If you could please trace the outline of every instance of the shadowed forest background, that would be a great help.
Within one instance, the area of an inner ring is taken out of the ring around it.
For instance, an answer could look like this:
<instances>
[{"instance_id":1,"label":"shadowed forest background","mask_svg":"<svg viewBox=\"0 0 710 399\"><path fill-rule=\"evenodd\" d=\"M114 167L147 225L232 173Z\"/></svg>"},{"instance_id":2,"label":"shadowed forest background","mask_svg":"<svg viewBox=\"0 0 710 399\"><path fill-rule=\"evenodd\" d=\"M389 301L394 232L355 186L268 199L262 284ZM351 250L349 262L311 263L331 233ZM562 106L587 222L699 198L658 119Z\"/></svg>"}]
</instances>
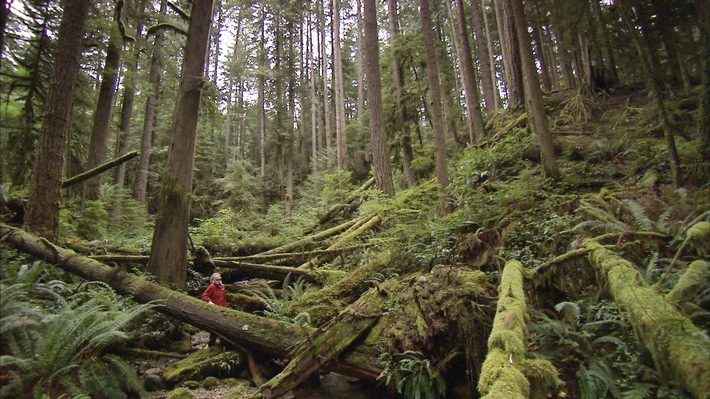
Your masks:
<instances>
[{"instance_id":1,"label":"shadowed forest background","mask_svg":"<svg viewBox=\"0 0 710 399\"><path fill-rule=\"evenodd\" d=\"M710 8L701 0L428 0L346 1L118 0L113 2L2 0L0 26L0 398L43 397L132 398L710 398ZM198 299L214 271L223 273L230 307L218 308ZM219 345L206 345L209 333L219 337Z\"/></svg>"}]
</instances>

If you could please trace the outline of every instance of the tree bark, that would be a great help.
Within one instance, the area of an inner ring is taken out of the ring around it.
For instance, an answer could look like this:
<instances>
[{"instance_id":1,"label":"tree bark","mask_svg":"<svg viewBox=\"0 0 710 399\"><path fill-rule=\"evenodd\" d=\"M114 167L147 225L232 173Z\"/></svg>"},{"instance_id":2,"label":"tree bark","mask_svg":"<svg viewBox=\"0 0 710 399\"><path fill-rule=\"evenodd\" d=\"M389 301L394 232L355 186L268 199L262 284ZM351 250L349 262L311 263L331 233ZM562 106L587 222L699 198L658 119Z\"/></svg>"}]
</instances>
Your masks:
<instances>
[{"instance_id":1,"label":"tree bark","mask_svg":"<svg viewBox=\"0 0 710 399\"><path fill-rule=\"evenodd\" d=\"M495 76L495 65L491 60L491 43L486 34L488 29L485 25L481 5L478 0L470 0L472 23L479 62L482 92L485 103L485 109L488 114L498 108L500 100L497 91L497 80Z\"/></svg>"},{"instance_id":2,"label":"tree bark","mask_svg":"<svg viewBox=\"0 0 710 399\"><path fill-rule=\"evenodd\" d=\"M161 189L159 210L153 236L148 272L152 273L160 282L184 287L186 282L188 226L189 221L197 121L203 84L203 76L213 5L212 0L205 0L194 3L188 33L178 97L173 117L172 140L168 156L168 162Z\"/></svg>"},{"instance_id":3,"label":"tree bark","mask_svg":"<svg viewBox=\"0 0 710 399\"><path fill-rule=\"evenodd\" d=\"M519 52L522 62L525 86L526 108L532 124L533 131L537 135L540 145L543 167L546 176L553 178L557 178L560 174L558 168L554 151L553 141L544 107L542 95L533 57L527 25L525 18L522 0L510 0L514 17L512 22L516 29L518 38Z\"/></svg>"},{"instance_id":4,"label":"tree bark","mask_svg":"<svg viewBox=\"0 0 710 399\"><path fill-rule=\"evenodd\" d=\"M456 6L459 26L458 30L454 30L454 36L459 38L459 59L464 89L464 94L468 112L467 117L470 141L470 145L479 142L485 137L485 129L481 111L479 90L476 82L477 78L472 56L471 48L468 37L469 37L464 10L463 0L456 0Z\"/></svg>"},{"instance_id":5,"label":"tree bark","mask_svg":"<svg viewBox=\"0 0 710 399\"><path fill-rule=\"evenodd\" d=\"M370 114L370 131L376 186L388 196L393 196L395 192L388 152L387 143L383 125L381 83L379 64L379 54L376 5L374 0L364 0L365 55L367 68L368 103Z\"/></svg>"},{"instance_id":6,"label":"tree bark","mask_svg":"<svg viewBox=\"0 0 710 399\"><path fill-rule=\"evenodd\" d=\"M332 44L334 57L333 62L335 100L334 104L335 108L336 126L337 167L344 170L346 166L345 157L346 153L345 122L345 111L344 88L341 50L340 25L340 0L332 0L333 36L333 40Z\"/></svg>"},{"instance_id":7,"label":"tree bark","mask_svg":"<svg viewBox=\"0 0 710 399\"><path fill-rule=\"evenodd\" d=\"M448 184L448 176L446 150L442 112L442 108L437 58L433 36L434 34L429 3L429 0L421 0L420 5L420 10L423 38L426 55L426 60L427 78L429 86L429 99L431 114L431 120L434 132L436 163L436 171L437 181L443 194L442 200L446 202L446 192ZM447 206L444 202L444 211L447 211Z\"/></svg>"},{"instance_id":8,"label":"tree bark","mask_svg":"<svg viewBox=\"0 0 710 399\"><path fill-rule=\"evenodd\" d=\"M86 19L91 2L87 0L64 0L63 13L55 49L54 66L50 75L49 91L45 106L45 112L39 134L39 146L33 170L33 174L29 197L29 208L25 221L28 228L43 237L55 242L59 234L59 208L61 200L61 178L65 163L64 159L68 134L71 128L71 113L74 96L75 83L79 70L81 47Z\"/></svg>"},{"instance_id":9,"label":"tree bark","mask_svg":"<svg viewBox=\"0 0 710 399\"><path fill-rule=\"evenodd\" d=\"M62 189L68 188L84 181L92 177L100 174L112 168L122 165L126 162L138 156L139 155L137 151L132 151L132 152L98 166L92 170L88 170L85 172L62 181L61 186Z\"/></svg>"},{"instance_id":10,"label":"tree bark","mask_svg":"<svg viewBox=\"0 0 710 399\"><path fill-rule=\"evenodd\" d=\"M412 188L416 184L414 171L412 167L412 162L414 158L408 126L409 120L409 112L404 97L404 69L401 63L399 52L395 49L392 53L392 63L395 91L397 98L397 124L399 128L400 136L400 142L402 153L402 168L408 188ZM394 44L400 34L398 19L397 0L387 0L388 8L388 23L390 39Z\"/></svg>"},{"instance_id":11,"label":"tree bark","mask_svg":"<svg viewBox=\"0 0 710 399\"><path fill-rule=\"evenodd\" d=\"M519 43L522 39L517 36L512 6L511 8L510 0L495 0L499 34L503 53L503 58L505 69L508 109L514 109L520 107L524 101L524 95L523 90L524 85L520 54L518 50Z\"/></svg>"},{"instance_id":12,"label":"tree bark","mask_svg":"<svg viewBox=\"0 0 710 399\"><path fill-rule=\"evenodd\" d=\"M155 105L158 93L160 89L160 73L161 67L160 63L164 34L161 28L156 33L153 43L150 66L149 79L149 91L146 100L141 140L141 153L138 170L134 184L133 191L133 198L142 204L146 204L148 181L148 176L152 143L153 124L155 117ZM159 19L163 18L167 11L167 0L161 0L160 7Z\"/></svg>"}]
</instances>

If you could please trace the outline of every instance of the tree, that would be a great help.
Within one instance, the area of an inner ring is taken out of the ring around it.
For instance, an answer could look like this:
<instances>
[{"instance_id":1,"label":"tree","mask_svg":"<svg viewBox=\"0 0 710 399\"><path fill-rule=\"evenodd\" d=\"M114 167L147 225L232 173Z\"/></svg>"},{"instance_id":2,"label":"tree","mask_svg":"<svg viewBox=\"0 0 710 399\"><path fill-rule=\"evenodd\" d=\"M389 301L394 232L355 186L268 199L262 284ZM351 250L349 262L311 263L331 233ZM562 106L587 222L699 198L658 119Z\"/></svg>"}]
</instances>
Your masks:
<instances>
[{"instance_id":1,"label":"tree","mask_svg":"<svg viewBox=\"0 0 710 399\"><path fill-rule=\"evenodd\" d=\"M133 198L139 202L145 204L146 200L150 159L151 146L153 135L153 124L155 117L155 105L158 91L160 90L160 71L161 67L160 62L164 37L163 29L158 29L155 35L152 47L149 75L149 82L150 89L146 98L141 143L140 147L141 151L138 169L134 183L133 192ZM167 8L167 0L161 0L160 5L159 18L161 19L165 16Z\"/></svg>"},{"instance_id":2,"label":"tree","mask_svg":"<svg viewBox=\"0 0 710 399\"><path fill-rule=\"evenodd\" d=\"M440 90L437 57L433 37L434 33L432 23L431 12L428 0L421 0L420 5L420 10L423 40L426 54L426 60L427 78L429 86L429 98L431 118L434 133L436 160L436 171L437 181L444 194L448 185L448 176L446 150L442 112L441 95Z\"/></svg>"},{"instance_id":3,"label":"tree","mask_svg":"<svg viewBox=\"0 0 710 399\"><path fill-rule=\"evenodd\" d=\"M461 69L462 80L464 85L464 94L468 113L467 117L470 141L471 144L481 141L485 135L485 129L481 112L479 89L476 83L476 74L473 62L471 48L468 37L468 31L465 18L463 0L456 0L456 6L458 18L458 30L454 29L454 35L459 41L458 52Z\"/></svg>"},{"instance_id":4,"label":"tree","mask_svg":"<svg viewBox=\"0 0 710 399\"><path fill-rule=\"evenodd\" d=\"M368 102L370 113L370 122L369 120L375 178L377 187L390 196L394 195L394 187L388 155L386 140L383 127L381 89L381 83L379 69L379 52L377 28L377 17L375 0L365 0L363 4L364 8L364 41L368 95Z\"/></svg>"},{"instance_id":5,"label":"tree","mask_svg":"<svg viewBox=\"0 0 710 399\"><path fill-rule=\"evenodd\" d=\"M537 135L540 145L543 169L547 177L556 178L560 175L557 164L552 137L545 112L543 100L532 51L522 0L510 0L514 19L510 22L515 26L518 37L519 52L522 63L523 78L525 86L526 107L533 131Z\"/></svg>"},{"instance_id":6,"label":"tree","mask_svg":"<svg viewBox=\"0 0 710 399\"><path fill-rule=\"evenodd\" d=\"M490 112L500 107L500 101L495 73L495 64L492 59L492 45L489 34L490 30L484 25L484 10L482 10L478 0L470 0L471 12L475 39L480 68L481 85L486 112Z\"/></svg>"},{"instance_id":7,"label":"tree","mask_svg":"<svg viewBox=\"0 0 710 399\"><path fill-rule=\"evenodd\" d=\"M400 144L402 148L402 168L407 184L408 188L414 187L415 183L415 177L412 162L414 158L408 126L410 116L407 107L404 97L404 69L401 62L398 49L394 49L392 57L392 66L398 112L397 117L397 124L399 125L400 137ZM397 13L397 0L388 0L388 10L389 32L392 42L395 42L400 33Z\"/></svg>"},{"instance_id":8,"label":"tree","mask_svg":"<svg viewBox=\"0 0 710 399\"><path fill-rule=\"evenodd\" d=\"M701 78L702 80L701 97L699 111L699 135L701 139L701 153L703 161L706 163L706 170L710 168L710 7L706 7L702 6L703 1L696 1L698 10L702 10L700 19L701 31L701 43L705 43L700 51L703 55L702 60Z\"/></svg>"},{"instance_id":9,"label":"tree","mask_svg":"<svg viewBox=\"0 0 710 399\"><path fill-rule=\"evenodd\" d=\"M108 150L109 126L111 120L114 97L118 78L118 70L120 66L123 43L117 24L113 24L107 46L105 62L95 110L87 161L86 170L90 170L105 162ZM100 199L101 174L86 181L83 186L82 195L82 208L85 209L89 201L94 201ZM92 239L98 238L98 228L94 214L90 212L83 214L79 221L79 228L80 234L87 238ZM120 22L122 2L117 2L114 18L116 22Z\"/></svg>"},{"instance_id":10,"label":"tree","mask_svg":"<svg viewBox=\"0 0 710 399\"><path fill-rule=\"evenodd\" d=\"M344 89L340 31L340 4L339 0L332 0L333 36L333 66L335 97L334 99L336 126L337 167L340 169L345 169L345 155L346 151L345 128L345 108Z\"/></svg>"},{"instance_id":11,"label":"tree","mask_svg":"<svg viewBox=\"0 0 710 399\"><path fill-rule=\"evenodd\" d=\"M184 287L186 280L186 263L192 182L197 120L203 84L203 75L209 36L213 4L212 0L205 0L193 3L184 58L178 96L173 117L172 138L168 156L167 169L163 177L160 198L160 204L153 236L150 259L147 270L158 278L160 282Z\"/></svg>"},{"instance_id":12,"label":"tree","mask_svg":"<svg viewBox=\"0 0 710 399\"><path fill-rule=\"evenodd\" d=\"M61 184L68 133L71 126L71 106L73 102L76 78L78 74L82 40L89 7L91 3L87 0L65 0L61 24L59 28L54 59L55 63L50 76L50 87L45 107L45 113L40 131L39 146L33 170L33 174L29 197L29 208L25 221L28 228L44 238L54 241L59 237L59 207L61 200Z\"/></svg>"},{"instance_id":13,"label":"tree","mask_svg":"<svg viewBox=\"0 0 710 399\"><path fill-rule=\"evenodd\" d=\"M520 39L515 30L513 12L509 0L495 0L496 13L498 24L498 29L503 57L506 80L507 105L509 109L514 109L522 105L524 98L523 89L524 85L521 68L520 54L518 48Z\"/></svg>"}]
</instances>

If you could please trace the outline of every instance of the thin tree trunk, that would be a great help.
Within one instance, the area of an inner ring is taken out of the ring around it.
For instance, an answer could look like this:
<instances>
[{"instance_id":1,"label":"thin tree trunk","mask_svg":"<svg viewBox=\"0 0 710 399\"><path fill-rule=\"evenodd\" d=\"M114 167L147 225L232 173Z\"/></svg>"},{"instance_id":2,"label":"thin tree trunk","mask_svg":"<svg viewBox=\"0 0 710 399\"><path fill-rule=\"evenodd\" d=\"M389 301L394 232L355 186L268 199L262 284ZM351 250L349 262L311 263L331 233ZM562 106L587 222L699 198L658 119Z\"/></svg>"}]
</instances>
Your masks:
<instances>
[{"instance_id":1,"label":"thin tree trunk","mask_svg":"<svg viewBox=\"0 0 710 399\"><path fill-rule=\"evenodd\" d=\"M400 135L400 141L402 149L402 166L408 188L413 188L416 182L414 172L412 167L413 153L408 125L409 119L407 105L404 100L404 69L401 64L399 52L395 50L392 55L392 63L395 91L397 98L398 118L397 122L399 127ZM399 29L397 5L397 0L387 0L388 8L388 15L390 40L394 42L400 33Z\"/></svg>"},{"instance_id":2,"label":"thin tree trunk","mask_svg":"<svg viewBox=\"0 0 710 399\"><path fill-rule=\"evenodd\" d=\"M362 11L362 0L356 0L357 34L357 86L358 91L357 104L357 120L360 125L364 125L365 95L364 89L365 77L365 72L363 42L364 29Z\"/></svg>"},{"instance_id":3,"label":"thin tree trunk","mask_svg":"<svg viewBox=\"0 0 710 399\"><path fill-rule=\"evenodd\" d=\"M484 15L478 0L470 0L472 23L479 64L482 90L486 113L490 113L499 107L500 101L497 91L497 81L495 77L495 65L491 57L491 42L488 33L489 29L484 21Z\"/></svg>"},{"instance_id":4,"label":"thin tree trunk","mask_svg":"<svg viewBox=\"0 0 710 399\"><path fill-rule=\"evenodd\" d=\"M617 84L619 80L613 49L610 43L605 21L604 21L599 0L590 0L594 19L600 39L600 44L602 48L603 59L605 68L608 70L610 80L612 84Z\"/></svg>"},{"instance_id":5,"label":"thin tree trunk","mask_svg":"<svg viewBox=\"0 0 710 399\"><path fill-rule=\"evenodd\" d=\"M391 169L388 156L387 143L383 126L381 87L381 83L379 67L379 54L376 5L374 0L364 0L365 59L367 64L368 103L370 114L370 130L376 186L386 194L392 197L395 193Z\"/></svg>"},{"instance_id":6,"label":"thin tree trunk","mask_svg":"<svg viewBox=\"0 0 710 399\"><path fill-rule=\"evenodd\" d=\"M457 10L459 27L458 32L454 30L454 36L460 38L459 51L459 60L461 67L461 71L464 88L464 94L468 112L467 117L470 139L470 145L479 142L486 136L484 124L481 111L479 90L476 82L477 78L472 56L464 10L463 0L456 0L456 6Z\"/></svg>"},{"instance_id":7,"label":"thin tree trunk","mask_svg":"<svg viewBox=\"0 0 710 399\"><path fill-rule=\"evenodd\" d=\"M39 143L29 192L29 208L24 221L30 230L51 241L56 241L59 234L59 208L61 200L61 179L65 164L64 155L71 126L71 114L76 80L80 67L79 63L85 24L91 2L87 0L65 0L55 48L54 65L50 74L49 89L45 105L45 110L39 134Z\"/></svg>"},{"instance_id":8,"label":"thin tree trunk","mask_svg":"<svg viewBox=\"0 0 710 399\"><path fill-rule=\"evenodd\" d=\"M346 142L345 131L345 110L344 87L341 49L340 26L340 4L339 0L332 0L333 36L333 52L334 56L333 65L335 93L335 106L337 149L337 167L340 169L345 169Z\"/></svg>"},{"instance_id":9,"label":"thin tree trunk","mask_svg":"<svg viewBox=\"0 0 710 399\"><path fill-rule=\"evenodd\" d=\"M266 175L266 128L265 105L265 83L266 77L264 72L266 67L265 26L265 6L262 2L260 10L260 16L259 57L260 72L257 79L257 90L258 94L257 103L257 121L259 133L259 149L258 156L260 167L260 175L263 181Z\"/></svg>"},{"instance_id":10,"label":"thin tree trunk","mask_svg":"<svg viewBox=\"0 0 710 399\"><path fill-rule=\"evenodd\" d=\"M432 122L434 133L436 161L436 169L437 181L440 187L442 193L443 207L444 212L450 211L446 193L448 184L448 173L447 166L446 147L442 114L441 97L439 82L438 64L436 57L435 45L433 39L434 34L429 3L429 0L421 0L420 5L420 9L423 38L426 55L427 77L429 88L429 98Z\"/></svg>"},{"instance_id":11,"label":"thin tree trunk","mask_svg":"<svg viewBox=\"0 0 710 399\"><path fill-rule=\"evenodd\" d=\"M556 178L560 175L555 157L553 141L544 107L542 95L533 57L522 0L510 0L514 18L512 22L517 32L520 57L522 62L522 71L524 75L526 104L526 108L532 124L532 128L539 140L541 152L543 168L545 175L552 178Z\"/></svg>"},{"instance_id":12,"label":"thin tree trunk","mask_svg":"<svg viewBox=\"0 0 710 399\"><path fill-rule=\"evenodd\" d=\"M513 11L509 0L495 0L498 9L500 9L498 20L499 34L503 51L503 59L505 67L506 85L508 96L508 109L514 109L520 107L524 101L524 86L520 55L517 50L521 40L515 30Z\"/></svg>"},{"instance_id":13,"label":"thin tree trunk","mask_svg":"<svg viewBox=\"0 0 710 399\"><path fill-rule=\"evenodd\" d=\"M325 7L324 3L328 0L321 0L318 17L319 17L320 42L321 48L321 74L323 82L323 90L322 94L323 100L323 106L325 134L326 164L326 168L330 171L333 167L333 159L331 155L333 146L332 143L332 129L331 120L330 101L328 81L328 73L326 56L325 35L326 29L324 11Z\"/></svg>"},{"instance_id":14,"label":"thin tree trunk","mask_svg":"<svg viewBox=\"0 0 710 399\"><path fill-rule=\"evenodd\" d=\"M192 190L192 183L197 121L203 84L203 74L212 14L212 0L194 2L191 16L177 100L173 117L172 140L168 156L167 167L162 184L159 209L154 230L149 264L147 269L161 282L184 288L186 282L188 231Z\"/></svg>"},{"instance_id":15,"label":"thin tree trunk","mask_svg":"<svg viewBox=\"0 0 710 399\"><path fill-rule=\"evenodd\" d=\"M141 143L141 152L138 170L134 184L133 198L137 201L144 204L146 203L150 157L152 142L153 125L155 116L155 104L158 93L160 89L160 71L161 67L160 63L164 34L161 28L156 33L153 43L149 75L149 81L150 89L146 101ZM160 9L159 20L163 19L167 11L167 0L161 0Z\"/></svg>"}]
</instances>

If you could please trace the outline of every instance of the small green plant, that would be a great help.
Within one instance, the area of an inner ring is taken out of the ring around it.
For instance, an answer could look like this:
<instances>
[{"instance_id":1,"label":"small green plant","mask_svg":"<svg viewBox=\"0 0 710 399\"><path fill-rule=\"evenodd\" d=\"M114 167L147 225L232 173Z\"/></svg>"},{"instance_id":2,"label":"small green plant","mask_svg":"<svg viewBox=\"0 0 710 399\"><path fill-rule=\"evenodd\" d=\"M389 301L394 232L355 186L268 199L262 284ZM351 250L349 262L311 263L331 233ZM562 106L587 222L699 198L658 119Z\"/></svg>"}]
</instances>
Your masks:
<instances>
[{"instance_id":1,"label":"small green plant","mask_svg":"<svg viewBox=\"0 0 710 399\"><path fill-rule=\"evenodd\" d=\"M446 382L439 372L421 352L415 351L406 351L395 356L385 353L379 357L379 361L383 366L383 370L377 380L383 380L387 386L395 389L398 393L403 394L405 399L435 399L443 397L446 391Z\"/></svg>"},{"instance_id":2,"label":"small green plant","mask_svg":"<svg viewBox=\"0 0 710 399\"><path fill-rule=\"evenodd\" d=\"M3 303L3 321L13 320L13 315L27 315L37 322L22 325L15 322L10 330L3 334L9 353L0 357L0 374L7 376L8 380L0 389L0 398L34 397L39 398L46 397L121 398L130 393L144 397L148 396L133 368L119 356L109 352L109 348L127 342L129 337L124 329L141 313L155 304L134 305L125 300L121 300L114 292L92 283L86 284L82 287L67 287L58 281L51 284L33 287L33 290L41 290L44 308L32 314L18 306L10 307ZM14 299L22 301L30 294L21 287L8 287ZM58 291L71 294L65 299Z\"/></svg>"},{"instance_id":3,"label":"small green plant","mask_svg":"<svg viewBox=\"0 0 710 399\"><path fill-rule=\"evenodd\" d=\"M302 312L291 318L288 313L289 302L300 299L306 292L308 285L301 276L292 284L290 284L290 273L284 281L281 296L277 295L273 288L262 282L263 291L255 290L243 290L244 293L258 298L265 308L262 312L265 316L274 318L278 320L303 326L310 326L310 316L307 312Z\"/></svg>"}]
</instances>

